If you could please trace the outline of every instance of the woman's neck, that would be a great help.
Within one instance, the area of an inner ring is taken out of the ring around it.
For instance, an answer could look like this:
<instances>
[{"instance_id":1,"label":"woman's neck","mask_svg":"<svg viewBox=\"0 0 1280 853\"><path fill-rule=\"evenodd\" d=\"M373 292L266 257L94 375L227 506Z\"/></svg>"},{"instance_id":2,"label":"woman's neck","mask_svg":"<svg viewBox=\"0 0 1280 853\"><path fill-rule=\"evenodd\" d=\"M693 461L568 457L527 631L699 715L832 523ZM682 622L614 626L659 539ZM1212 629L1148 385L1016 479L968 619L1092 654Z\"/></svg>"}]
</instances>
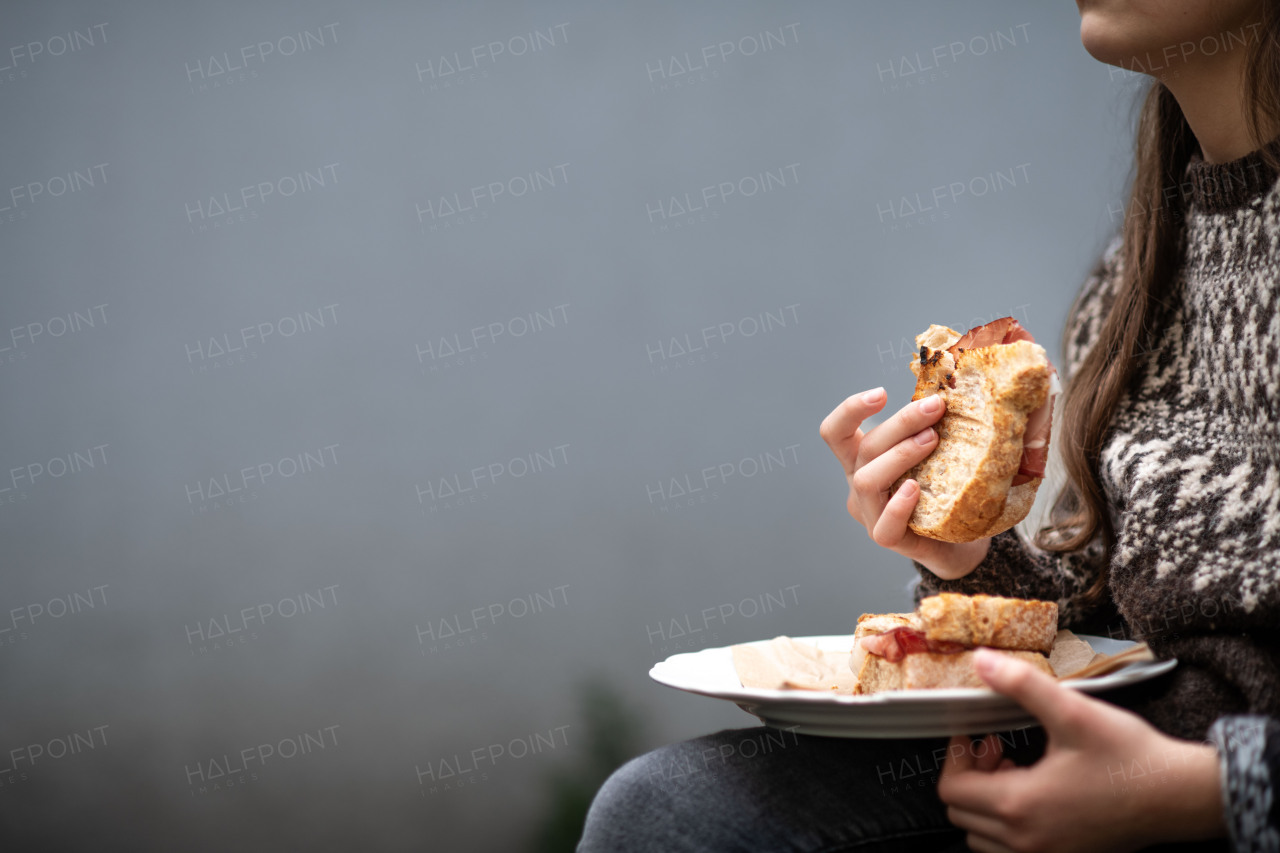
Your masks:
<instances>
[{"instance_id":1,"label":"woman's neck","mask_svg":"<svg viewBox=\"0 0 1280 853\"><path fill-rule=\"evenodd\" d=\"M1260 123L1257 136L1252 132L1250 118L1250 95L1246 87L1246 68L1251 52L1245 43L1216 53L1196 52L1160 78L1176 99L1200 146L1203 157L1208 163L1224 163L1238 159L1259 148L1280 133L1280 128L1270 124L1273 118L1265 112L1257 116ZM1261 18L1240 24L1239 31L1252 33L1258 39L1263 28Z\"/></svg>"},{"instance_id":2,"label":"woman's neck","mask_svg":"<svg viewBox=\"0 0 1280 853\"><path fill-rule=\"evenodd\" d=\"M1258 148L1262 143L1254 138L1249 128L1247 95L1243 86L1243 65L1244 51L1238 51L1238 62L1216 64L1211 68L1197 69L1198 73L1177 75L1163 81L1177 100L1200 146L1204 159L1211 163L1224 163L1240 158Z\"/></svg>"}]
</instances>

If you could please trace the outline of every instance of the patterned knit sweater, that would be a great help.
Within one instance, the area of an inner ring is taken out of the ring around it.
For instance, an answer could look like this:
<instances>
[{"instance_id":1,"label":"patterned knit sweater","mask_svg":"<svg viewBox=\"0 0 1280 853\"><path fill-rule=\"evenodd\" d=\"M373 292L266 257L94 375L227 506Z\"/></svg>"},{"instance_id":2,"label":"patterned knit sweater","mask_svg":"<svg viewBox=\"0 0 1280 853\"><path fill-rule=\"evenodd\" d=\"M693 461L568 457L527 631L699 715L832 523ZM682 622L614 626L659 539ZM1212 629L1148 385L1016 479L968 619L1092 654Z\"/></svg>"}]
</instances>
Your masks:
<instances>
[{"instance_id":1,"label":"patterned knit sweater","mask_svg":"<svg viewBox=\"0 0 1280 853\"><path fill-rule=\"evenodd\" d=\"M1110 563L1109 600L1100 608L1085 609L1080 597L1098 575L1103 555L1100 545L1065 555L1040 551L1011 531L993 538L988 558L966 578L945 582L917 563L922 578L917 597L938 591L983 592L1058 601L1062 626L1147 640L1159 658L1177 657L1179 665L1135 710L1172 736L1213 741L1222 757L1224 797L1235 849L1280 851L1280 184L1256 153L1228 164L1191 163L1184 186L1185 240L1181 270L1163 305L1159 341L1140 358L1137 380L1123 398L1103 445L1101 473L1117 536ZM1065 376L1070 377L1089 350L1112 303L1122 260L1118 244L1113 244L1083 288L1067 327Z\"/></svg>"}]
</instances>

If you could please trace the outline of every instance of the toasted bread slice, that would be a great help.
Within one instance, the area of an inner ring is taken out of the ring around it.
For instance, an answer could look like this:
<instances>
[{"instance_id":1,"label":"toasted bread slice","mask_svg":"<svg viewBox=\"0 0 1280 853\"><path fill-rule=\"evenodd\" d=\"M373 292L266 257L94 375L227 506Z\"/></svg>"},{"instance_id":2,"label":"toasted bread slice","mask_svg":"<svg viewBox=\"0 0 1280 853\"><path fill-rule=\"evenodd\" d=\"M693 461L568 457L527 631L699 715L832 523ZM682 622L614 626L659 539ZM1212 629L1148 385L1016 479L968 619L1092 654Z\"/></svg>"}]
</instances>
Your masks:
<instances>
[{"instance_id":1,"label":"toasted bread slice","mask_svg":"<svg viewBox=\"0 0 1280 853\"><path fill-rule=\"evenodd\" d=\"M883 614L863 614L859 617L855 631L855 637L860 638L869 634L884 633L898 627L923 628L916 612L909 613Z\"/></svg>"},{"instance_id":2,"label":"toasted bread slice","mask_svg":"<svg viewBox=\"0 0 1280 853\"><path fill-rule=\"evenodd\" d=\"M985 686L973 668L973 651L965 651L953 654L943 654L928 652L909 654L900 662L893 663L875 655L867 655L857 673L858 681L855 694L863 695L893 690L980 687ZM1023 651L1001 651L1003 653L1028 662L1047 674L1054 675L1047 658L1037 652Z\"/></svg>"},{"instance_id":3,"label":"toasted bread slice","mask_svg":"<svg viewBox=\"0 0 1280 853\"><path fill-rule=\"evenodd\" d=\"M922 354L910 366L917 379L914 401L936 393L946 401L946 412L936 426L940 440L933 453L899 480L915 479L920 488L920 496L908 526L919 535L950 542L967 542L1001 533L1021 521L1031 509L1040 478L1011 488L1022 457L1024 435L1029 416L1049 399L1051 370L1043 347L1025 340L967 350L954 357L948 350L961 339L960 333L937 324L916 338Z\"/></svg>"},{"instance_id":4,"label":"toasted bread slice","mask_svg":"<svg viewBox=\"0 0 1280 853\"><path fill-rule=\"evenodd\" d=\"M982 595L965 595L953 593L941 593L923 599L918 606L917 613L928 640L956 642L968 646L986 646L994 648L1036 651L1047 655L1051 651L1058 629L1058 608L1055 602Z\"/></svg>"}]
</instances>

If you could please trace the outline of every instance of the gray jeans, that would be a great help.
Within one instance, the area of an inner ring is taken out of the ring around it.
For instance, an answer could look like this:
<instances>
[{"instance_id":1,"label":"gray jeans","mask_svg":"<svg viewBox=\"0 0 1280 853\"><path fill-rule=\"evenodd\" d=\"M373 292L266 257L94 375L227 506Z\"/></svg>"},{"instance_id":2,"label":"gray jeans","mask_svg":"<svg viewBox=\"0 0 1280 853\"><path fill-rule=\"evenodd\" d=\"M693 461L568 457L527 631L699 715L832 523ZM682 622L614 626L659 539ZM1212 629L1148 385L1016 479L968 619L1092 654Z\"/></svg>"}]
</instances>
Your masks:
<instances>
[{"instance_id":1,"label":"gray jeans","mask_svg":"<svg viewBox=\"0 0 1280 853\"><path fill-rule=\"evenodd\" d=\"M627 762L606 781L592 803L578 853L635 851L675 853L679 851L810 851L814 853L897 851L901 853L966 851L963 832L950 825L936 791L937 777L946 755L947 739L893 740L858 740L807 736L780 729L760 727L726 731L666 746ZM1044 751L1043 730L1036 727L1000 734L1004 753L1020 765L1032 764ZM1207 845L1177 845L1160 850L1228 850L1226 841Z\"/></svg>"}]
</instances>

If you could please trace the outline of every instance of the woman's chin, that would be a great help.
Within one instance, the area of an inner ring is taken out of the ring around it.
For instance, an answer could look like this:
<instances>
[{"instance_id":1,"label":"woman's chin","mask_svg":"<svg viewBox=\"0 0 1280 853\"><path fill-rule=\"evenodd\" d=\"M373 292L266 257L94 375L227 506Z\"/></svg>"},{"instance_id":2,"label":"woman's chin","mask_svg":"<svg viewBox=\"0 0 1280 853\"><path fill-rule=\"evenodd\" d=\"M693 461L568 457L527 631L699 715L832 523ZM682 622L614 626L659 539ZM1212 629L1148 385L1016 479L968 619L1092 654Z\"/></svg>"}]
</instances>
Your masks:
<instances>
[{"instance_id":1,"label":"woman's chin","mask_svg":"<svg viewBox=\"0 0 1280 853\"><path fill-rule=\"evenodd\" d=\"M1136 50L1136 46L1113 26L1109 26L1096 15L1084 14L1081 20L1081 42L1086 51L1095 59L1102 63L1123 68L1132 68L1140 51Z\"/></svg>"}]
</instances>

